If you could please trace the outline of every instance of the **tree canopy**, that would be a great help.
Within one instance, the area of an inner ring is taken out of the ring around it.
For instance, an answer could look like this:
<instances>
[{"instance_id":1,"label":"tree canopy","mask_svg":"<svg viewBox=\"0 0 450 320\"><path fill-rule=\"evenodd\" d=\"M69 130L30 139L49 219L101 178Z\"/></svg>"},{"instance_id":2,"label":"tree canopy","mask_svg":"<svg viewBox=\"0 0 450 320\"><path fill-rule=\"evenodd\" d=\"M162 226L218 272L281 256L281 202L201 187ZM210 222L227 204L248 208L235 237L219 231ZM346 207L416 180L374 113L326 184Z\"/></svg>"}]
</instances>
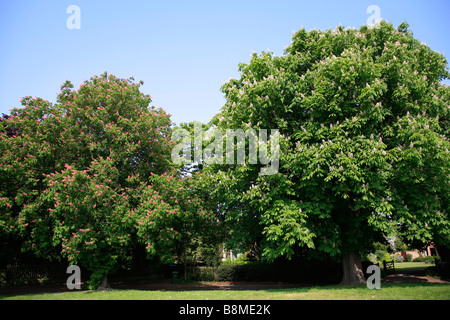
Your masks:
<instances>
[{"instance_id":1,"label":"tree canopy","mask_svg":"<svg viewBox=\"0 0 450 320\"><path fill-rule=\"evenodd\" d=\"M230 80L221 87L227 102L209 124L182 124L182 143L176 146L170 114L151 105L151 97L140 91L141 82L105 74L86 80L76 91L69 81L64 82L54 104L40 98L24 97L21 108L12 109L11 114L0 119L0 241L19 239L24 248L42 256L57 255L92 271L91 284L95 287L121 264L133 257L136 246L164 262L186 262L188 252L198 243L216 243L225 235L230 248L253 251L255 256L270 260L307 254L312 257L334 257L343 261L344 283L363 282L360 257L379 237L392 235L394 229L400 228L405 241L430 242L450 247L450 226L448 215L450 188L449 118L450 88L441 81L450 78L446 58L415 38L405 22L397 28L382 21L374 27L363 26L357 30L339 27L333 30L298 30L282 57L266 52L252 55L250 62L239 64L240 78ZM277 143L266 152L265 141L249 141L267 130L276 131ZM196 163L177 162L183 148L195 157ZM277 170L267 170L267 160L275 157ZM233 142L223 158L219 146ZM216 153L218 161L204 161ZM245 140L228 133L238 131Z\"/></svg>"},{"instance_id":2,"label":"tree canopy","mask_svg":"<svg viewBox=\"0 0 450 320\"><path fill-rule=\"evenodd\" d=\"M364 26L356 30L339 27L334 30L300 30L295 33L283 56L278 57L269 52L255 53L248 64L239 64L240 78L231 80L221 87L227 102L211 123L224 130L231 128L278 128L281 134L280 149L280 169L276 175L260 176L258 166L237 166L215 165L209 169L222 175L221 183L223 192L229 192L227 215L236 225L238 231L240 221L246 221L259 231L253 241L260 243L263 256L271 260L281 256L292 257L306 248L313 256L323 254L342 258L344 263L350 257L358 264L359 256L378 235L387 233L392 221L405 227L407 239L418 239L425 243L431 240L448 245L450 240L448 215L449 201L449 114L450 88L440 82L449 78L447 62L442 55L415 39L405 23L396 28L384 21L372 28ZM360 270L349 275L344 269L344 282L361 282L362 277Z\"/></svg>"},{"instance_id":3,"label":"tree canopy","mask_svg":"<svg viewBox=\"0 0 450 320\"><path fill-rule=\"evenodd\" d=\"M170 116L163 109L150 106L150 96L140 93L139 88L142 83L135 83L132 78L125 80L106 73L94 77L82 84L78 90L73 90L73 85L68 81L63 84L56 103L51 103L40 98L25 97L22 101L23 108L12 109L11 116L0 122L0 151L2 156L0 166L0 207L2 211L0 226L3 239L19 238L26 248L40 256L61 255L72 264L79 264L92 272L91 283L95 288L103 278L132 256L137 243L144 246L149 256L156 256L162 261L176 261L182 253L181 243L186 243L187 231L199 235L205 226L201 222L209 219L214 223L214 214L209 206L203 207L205 196L198 188L200 176L187 177L174 170L170 155L172 145Z\"/></svg>"}]
</instances>

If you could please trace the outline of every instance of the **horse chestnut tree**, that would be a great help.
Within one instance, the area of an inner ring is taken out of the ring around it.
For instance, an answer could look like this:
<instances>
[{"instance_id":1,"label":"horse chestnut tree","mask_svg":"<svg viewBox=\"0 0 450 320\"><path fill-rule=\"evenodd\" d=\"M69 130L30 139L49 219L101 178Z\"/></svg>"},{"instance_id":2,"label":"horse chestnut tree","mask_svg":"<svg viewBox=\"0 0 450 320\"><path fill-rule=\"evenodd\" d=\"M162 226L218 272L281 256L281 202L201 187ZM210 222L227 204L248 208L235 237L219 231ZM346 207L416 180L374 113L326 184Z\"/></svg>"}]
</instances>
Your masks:
<instances>
[{"instance_id":1,"label":"horse chestnut tree","mask_svg":"<svg viewBox=\"0 0 450 320\"><path fill-rule=\"evenodd\" d=\"M450 194L449 87L440 81L449 78L447 61L442 55L415 39L405 23L396 28L384 21L372 28L366 26L356 29L315 30L309 31L302 29L295 33L291 43L283 56L277 57L270 53L254 54L250 62L239 66L240 79L232 79L221 87L227 99L223 109L212 122L222 129L280 129L280 168L278 174L262 177L257 166L218 166L224 176L221 182L223 193L229 192L227 216L233 227L242 234L241 221L245 220L249 230L255 230L253 241L258 243L263 256L271 260L280 256L291 257L297 253L306 251L315 256L324 255L339 258L343 263L343 283L351 284L365 282L360 257L376 237L387 236L393 223L403 227L407 241L434 242L440 245L449 246L450 225L448 215Z\"/></svg>"}]
</instances>

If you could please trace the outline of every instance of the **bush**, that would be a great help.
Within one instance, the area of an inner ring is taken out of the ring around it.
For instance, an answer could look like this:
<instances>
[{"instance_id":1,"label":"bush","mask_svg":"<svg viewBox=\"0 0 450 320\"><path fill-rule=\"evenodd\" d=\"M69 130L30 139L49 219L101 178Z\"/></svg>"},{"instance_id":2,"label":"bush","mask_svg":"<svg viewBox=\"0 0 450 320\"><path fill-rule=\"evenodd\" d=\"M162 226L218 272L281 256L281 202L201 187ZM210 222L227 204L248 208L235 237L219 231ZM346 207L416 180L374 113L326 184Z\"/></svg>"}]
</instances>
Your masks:
<instances>
[{"instance_id":1,"label":"bush","mask_svg":"<svg viewBox=\"0 0 450 320\"><path fill-rule=\"evenodd\" d=\"M200 267L194 267L190 269L190 279L193 281L215 281L215 270L216 268L208 266L202 266Z\"/></svg>"},{"instance_id":2,"label":"bush","mask_svg":"<svg viewBox=\"0 0 450 320\"><path fill-rule=\"evenodd\" d=\"M424 257L424 262L427 264L434 264L438 259L438 257L430 256L426 256L428 257Z\"/></svg>"},{"instance_id":3,"label":"bush","mask_svg":"<svg viewBox=\"0 0 450 320\"><path fill-rule=\"evenodd\" d=\"M449 281L450 279L450 263L446 262L448 263L445 263L439 264L434 267L430 267L429 269L434 269L438 277L442 279L443 280L445 280Z\"/></svg>"},{"instance_id":4,"label":"bush","mask_svg":"<svg viewBox=\"0 0 450 320\"><path fill-rule=\"evenodd\" d=\"M414 259L413 262L423 262L427 264L433 264L440 259L439 258L439 257L430 256L426 256L426 257L421 256Z\"/></svg>"},{"instance_id":5,"label":"bush","mask_svg":"<svg viewBox=\"0 0 450 320\"><path fill-rule=\"evenodd\" d=\"M222 265L229 264L227 265L232 264L236 265L248 263L249 262L246 256L247 255L242 255L237 258L238 259L233 260L232 261L230 257L225 258L227 259L221 263Z\"/></svg>"},{"instance_id":6,"label":"bush","mask_svg":"<svg viewBox=\"0 0 450 320\"><path fill-rule=\"evenodd\" d=\"M324 261L310 261L288 262L279 261L274 263L254 262L249 262L238 264L234 263L222 263L218 268L206 267L194 267L192 270L192 280L197 281L269 281L284 282L307 283L319 283L323 284L336 283L340 282L341 272L341 266L338 262Z\"/></svg>"},{"instance_id":7,"label":"bush","mask_svg":"<svg viewBox=\"0 0 450 320\"><path fill-rule=\"evenodd\" d=\"M277 274L274 264L258 263L250 263L242 265L238 268L238 276L243 280L250 281L273 280L276 278Z\"/></svg>"},{"instance_id":8,"label":"bush","mask_svg":"<svg viewBox=\"0 0 450 320\"><path fill-rule=\"evenodd\" d=\"M393 260L390 254L386 252L382 258L382 261L386 261L389 262Z\"/></svg>"},{"instance_id":9,"label":"bush","mask_svg":"<svg viewBox=\"0 0 450 320\"><path fill-rule=\"evenodd\" d=\"M237 267L240 265L228 264L223 264L217 268L215 273L215 277L217 281L236 281L238 278Z\"/></svg>"},{"instance_id":10,"label":"bush","mask_svg":"<svg viewBox=\"0 0 450 320\"><path fill-rule=\"evenodd\" d=\"M396 255L394 259L396 263L400 263L403 262L404 259L402 255Z\"/></svg>"},{"instance_id":11,"label":"bush","mask_svg":"<svg viewBox=\"0 0 450 320\"><path fill-rule=\"evenodd\" d=\"M378 262L376 254L372 253L368 254L367 258L372 264L376 264Z\"/></svg>"},{"instance_id":12,"label":"bush","mask_svg":"<svg viewBox=\"0 0 450 320\"><path fill-rule=\"evenodd\" d=\"M412 254L407 254L406 257L407 262L412 262L413 258Z\"/></svg>"}]
</instances>

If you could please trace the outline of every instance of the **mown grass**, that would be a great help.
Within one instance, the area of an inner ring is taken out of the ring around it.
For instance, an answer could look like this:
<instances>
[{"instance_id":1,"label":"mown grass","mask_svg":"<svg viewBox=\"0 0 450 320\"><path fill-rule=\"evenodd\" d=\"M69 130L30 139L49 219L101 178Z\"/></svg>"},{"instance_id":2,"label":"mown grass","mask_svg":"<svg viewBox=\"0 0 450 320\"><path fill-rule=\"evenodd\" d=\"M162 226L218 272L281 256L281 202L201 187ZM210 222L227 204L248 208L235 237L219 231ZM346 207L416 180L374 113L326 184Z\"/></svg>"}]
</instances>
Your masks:
<instances>
[{"instance_id":1,"label":"mown grass","mask_svg":"<svg viewBox=\"0 0 450 320\"><path fill-rule=\"evenodd\" d=\"M284 289L254 290L210 290L188 291L151 291L129 290L95 291L84 291L57 293L31 294L15 296L0 296L0 299L7 300L450 300L450 284L428 283L408 283L406 284L382 284L380 290L371 290L364 286L357 286L349 287L338 285L319 287L311 287Z\"/></svg>"},{"instance_id":2,"label":"mown grass","mask_svg":"<svg viewBox=\"0 0 450 320\"><path fill-rule=\"evenodd\" d=\"M434 283L382 283L380 290L370 290L364 285L351 287L339 285L306 287L286 289L246 290L209 290L187 291L161 291L127 290L95 291L86 290L69 292L16 295L0 295L0 300L450 300L450 284ZM425 269L432 265L416 262L395 263L396 273L404 271Z\"/></svg>"},{"instance_id":3,"label":"mown grass","mask_svg":"<svg viewBox=\"0 0 450 320\"><path fill-rule=\"evenodd\" d=\"M423 262L402 262L400 263L396 262L395 264L395 268L397 272L401 271L414 270L418 270L425 269L429 267L436 266L433 264L427 264Z\"/></svg>"}]
</instances>

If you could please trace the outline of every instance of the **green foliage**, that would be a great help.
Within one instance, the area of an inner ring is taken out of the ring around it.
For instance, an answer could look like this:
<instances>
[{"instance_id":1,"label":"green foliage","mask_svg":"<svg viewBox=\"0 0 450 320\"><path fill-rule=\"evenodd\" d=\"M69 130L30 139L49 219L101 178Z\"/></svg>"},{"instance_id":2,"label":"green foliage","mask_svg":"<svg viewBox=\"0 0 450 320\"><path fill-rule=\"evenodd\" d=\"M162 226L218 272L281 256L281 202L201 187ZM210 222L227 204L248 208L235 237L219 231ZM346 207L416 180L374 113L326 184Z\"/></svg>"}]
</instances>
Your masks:
<instances>
[{"instance_id":1,"label":"green foliage","mask_svg":"<svg viewBox=\"0 0 450 320\"><path fill-rule=\"evenodd\" d=\"M390 247L388 244L384 244L379 242L375 242L372 246L371 253L369 254L372 262L375 263L385 261L393 261L393 256L389 253L391 252ZM403 257L402 260L403 262Z\"/></svg>"},{"instance_id":2,"label":"green foliage","mask_svg":"<svg viewBox=\"0 0 450 320\"><path fill-rule=\"evenodd\" d=\"M239 265L245 264L250 262L246 256L247 255L240 255L237 259L233 260L229 257L226 258L226 260L221 262L222 265L228 264L232 264Z\"/></svg>"},{"instance_id":3,"label":"green foliage","mask_svg":"<svg viewBox=\"0 0 450 320\"><path fill-rule=\"evenodd\" d=\"M94 270L91 274L89 280L87 284L88 289L93 290L97 289L101 284L105 277L106 276L111 272L111 269L107 267L105 269L103 265L96 265Z\"/></svg>"},{"instance_id":4,"label":"green foliage","mask_svg":"<svg viewBox=\"0 0 450 320\"><path fill-rule=\"evenodd\" d=\"M182 258L186 259L185 252L192 243L191 240L196 237L215 237L219 240L220 228L212 208L212 204L206 200L207 194L202 186L206 178L198 172L192 176L178 177L174 175L164 174L159 176L153 174L150 180L151 184L142 189L139 194L143 200L136 212L138 217L136 228L139 241L146 245L146 250L150 256L158 255L165 262L175 262Z\"/></svg>"},{"instance_id":5,"label":"green foliage","mask_svg":"<svg viewBox=\"0 0 450 320\"><path fill-rule=\"evenodd\" d=\"M216 269L215 273L215 277L217 281L236 281L238 278L238 270L237 265L231 264L223 264Z\"/></svg>"},{"instance_id":6,"label":"green foliage","mask_svg":"<svg viewBox=\"0 0 450 320\"><path fill-rule=\"evenodd\" d=\"M394 260L393 259L392 256L388 253L387 252L383 254L385 255L381 257L381 261L385 261L389 262Z\"/></svg>"},{"instance_id":7,"label":"green foliage","mask_svg":"<svg viewBox=\"0 0 450 320\"><path fill-rule=\"evenodd\" d=\"M259 281L271 279L277 277L276 270L275 266L270 264L256 262L238 263L232 262L234 263L224 263L219 266L215 271L215 281Z\"/></svg>"},{"instance_id":8,"label":"green foliage","mask_svg":"<svg viewBox=\"0 0 450 320\"><path fill-rule=\"evenodd\" d=\"M216 241L211 241L211 243L200 243L200 244L197 248L197 257L199 261L203 262L206 266L210 266L215 267L219 266L221 262L221 254L220 245L218 245Z\"/></svg>"},{"instance_id":9,"label":"green foliage","mask_svg":"<svg viewBox=\"0 0 450 320\"><path fill-rule=\"evenodd\" d=\"M352 252L365 252L377 238L391 236L393 222L402 226L404 241L426 242L432 239L444 245L449 245L450 233L448 214L450 189L450 147L448 122L450 89L439 81L450 78L445 58L414 38L405 23L396 28L383 21L377 28L362 27L357 30L339 27L334 30L298 30L283 56L278 57L270 53L253 54L249 64L239 64L240 78L231 80L221 87L227 102L211 123L221 129L279 129L281 134L280 143L280 168L277 174L269 176L259 175L261 164L251 165L246 157L246 165L212 165L204 169L219 175L221 180L216 185L227 225L230 229L230 242L246 251L257 242L264 258L272 260L280 256L292 257L305 250L314 255L340 256Z\"/></svg>"},{"instance_id":10,"label":"green foliage","mask_svg":"<svg viewBox=\"0 0 450 320\"><path fill-rule=\"evenodd\" d=\"M94 77L82 84L78 90L72 90L73 85L68 81L63 84L56 103L52 104L39 98L24 97L21 108L13 109L9 118L0 122L0 208L4 214L0 216L0 234L3 239L10 237L22 237L25 250L29 250L40 256L59 254L73 264L78 264L91 272L90 286L95 287L109 274L131 259L135 245L144 245L150 257L156 257L164 261L176 261L184 251L183 246L193 235L211 234L216 237L216 228L211 204L206 203L207 193L203 187L202 174L186 177L173 170L170 154L172 145L170 116L163 110L149 105L151 98L139 91L140 83L134 83L132 78L125 80L106 74Z\"/></svg>"},{"instance_id":11,"label":"green foliage","mask_svg":"<svg viewBox=\"0 0 450 320\"><path fill-rule=\"evenodd\" d=\"M439 261L439 257L431 256L421 256L414 259L413 258L413 262L423 262L427 264L433 264L437 261Z\"/></svg>"},{"instance_id":12,"label":"green foliage","mask_svg":"<svg viewBox=\"0 0 450 320\"><path fill-rule=\"evenodd\" d=\"M303 283L337 283L341 266L335 262L328 261L326 262L315 260L308 261L279 261L270 263L264 262L253 262L247 261L244 263L222 263L218 268L208 268L204 267L198 268L198 271L194 271L194 278L200 281L269 281L280 282Z\"/></svg>"}]
</instances>

